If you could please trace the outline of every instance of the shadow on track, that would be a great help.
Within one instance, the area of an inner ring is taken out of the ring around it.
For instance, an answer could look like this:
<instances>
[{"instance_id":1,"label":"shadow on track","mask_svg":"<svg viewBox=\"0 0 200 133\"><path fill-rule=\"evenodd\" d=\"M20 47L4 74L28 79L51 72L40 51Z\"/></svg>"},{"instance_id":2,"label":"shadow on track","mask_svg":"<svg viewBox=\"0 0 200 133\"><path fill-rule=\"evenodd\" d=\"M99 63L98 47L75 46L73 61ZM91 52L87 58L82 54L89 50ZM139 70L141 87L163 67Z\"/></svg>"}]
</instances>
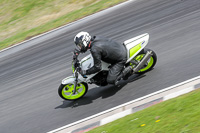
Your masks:
<instances>
[{"instance_id":1,"label":"shadow on track","mask_svg":"<svg viewBox=\"0 0 200 133\"><path fill-rule=\"evenodd\" d=\"M72 107L70 108L75 108L79 106L86 105L92 103L92 101L101 97L102 99L107 98L114 95L116 93L120 90L127 84L131 82L135 81L145 76L146 75L144 75L135 74L128 78L130 79L126 80L122 80L119 82L119 86L118 87L113 85L108 85L103 87L99 87L93 88L89 90L88 91L86 95L82 98L74 101L63 101L62 105L60 105L54 109L63 108L67 108Z\"/></svg>"}]
</instances>

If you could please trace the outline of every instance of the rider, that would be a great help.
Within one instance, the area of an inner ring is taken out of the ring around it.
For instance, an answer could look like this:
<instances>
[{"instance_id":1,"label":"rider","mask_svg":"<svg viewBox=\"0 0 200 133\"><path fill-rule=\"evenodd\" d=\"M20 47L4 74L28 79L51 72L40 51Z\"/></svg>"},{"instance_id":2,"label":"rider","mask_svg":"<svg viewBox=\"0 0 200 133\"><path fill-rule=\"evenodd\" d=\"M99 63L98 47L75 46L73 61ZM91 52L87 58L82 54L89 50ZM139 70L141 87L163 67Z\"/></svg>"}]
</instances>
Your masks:
<instances>
[{"instance_id":1,"label":"rider","mask_svg":"<svg viewBox=\"0 0 200 133\"><path fill-rule=\"evenodd\" d=\"M110 39L105 38L103 37L95 36L91 37L88 32L80 32L75 36L74 41L79 51L83 53L87 51L89 48L94 60L94 66L87 70L79 70L80 74L84 76L85 75L89 75L97 72L101 70L101 60L110 64L111 64L107 78L107 82L110 84L115 84L118 82L119 78L124 77L122 78L127 79L127 73L131 74L131 67L128 67L124 69L125 64L127 60L127 54L125 46L118 43Z\"/></svg>"}]
</instances>

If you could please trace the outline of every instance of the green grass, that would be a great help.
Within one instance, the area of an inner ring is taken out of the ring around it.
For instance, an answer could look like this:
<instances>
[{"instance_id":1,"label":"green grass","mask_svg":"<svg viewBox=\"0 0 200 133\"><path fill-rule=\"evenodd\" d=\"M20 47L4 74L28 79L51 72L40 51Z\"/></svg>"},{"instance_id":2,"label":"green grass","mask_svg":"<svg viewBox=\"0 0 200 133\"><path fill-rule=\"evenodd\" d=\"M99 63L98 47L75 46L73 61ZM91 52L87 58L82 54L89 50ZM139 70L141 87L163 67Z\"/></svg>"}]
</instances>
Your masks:
<instances>
[{"instance_id":1,"label":"green grass","mask_svg":"<svg viewBox=\"0 0 200 133\"><path fill-rule=\"evenodd\" d=\"M107 124L103 126L90 131L87 133L200 133L200 90L197 90L187 94L158 104L146 109L127 116L123 118L117 120L111 123Z\"/></svg>"},{"instance_id":2,"label":"green grass","mask_svg":"<svg viewBox=\"0 0 200 133\"><path fill-rule=\"evenodd\" d=\"M117 4L126 1L126 0L88 0L81 0L83 1L75 0L35 0L37 1L31 0L1 0L0 3L0 50L5 48L14 44L30 38L34 36L56 28L66 24L84 17Z\"/></svg>"}]
</instances>

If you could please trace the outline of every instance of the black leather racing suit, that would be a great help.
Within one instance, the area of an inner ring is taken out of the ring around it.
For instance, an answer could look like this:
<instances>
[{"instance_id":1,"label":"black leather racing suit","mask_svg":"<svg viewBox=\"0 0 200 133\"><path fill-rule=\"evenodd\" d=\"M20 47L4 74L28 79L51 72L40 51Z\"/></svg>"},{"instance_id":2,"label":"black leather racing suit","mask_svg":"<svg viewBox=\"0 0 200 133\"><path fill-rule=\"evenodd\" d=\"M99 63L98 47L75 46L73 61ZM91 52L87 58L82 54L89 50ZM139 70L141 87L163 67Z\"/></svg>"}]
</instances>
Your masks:
<instances>
[{"instance_id":1,"label":"black leather racing suit","mask_svg":"<svg viewBox=\"0 0 200 133\"><path fill-rule=\"evenodd\" d=\"M126 51L125 46L114 41L113 40L102 37L94 36L92 40L91 46L90 50L92 55L94 59L94 66L87 70L86 73L87 75L95 73L101 70L101 60L110 64L111 64L111 67L110 67L107 79L107 82L111 84L114 84L117 77L119 76L123 69L127 59Z\"/></svg>"}]
</instances>

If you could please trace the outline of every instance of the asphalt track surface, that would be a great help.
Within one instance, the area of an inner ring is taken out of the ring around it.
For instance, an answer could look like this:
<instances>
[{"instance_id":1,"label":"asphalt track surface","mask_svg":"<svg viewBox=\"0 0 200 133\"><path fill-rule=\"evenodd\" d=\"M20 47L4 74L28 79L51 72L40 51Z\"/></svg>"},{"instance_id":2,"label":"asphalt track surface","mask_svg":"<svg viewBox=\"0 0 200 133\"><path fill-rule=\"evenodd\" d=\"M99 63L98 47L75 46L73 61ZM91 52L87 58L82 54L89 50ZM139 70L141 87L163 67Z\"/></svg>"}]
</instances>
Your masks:
<instances>
[{"instance_id":1,"label":"asphalt track surface","mask_svg":"<svg viewBox=\"0 0 200 133\"><path fill-rule=\"evenodd\" d=\"M39 133L46 132L87 117L124 103L176 84L194 77L199 76L200 70L200 0L138 0L129 2L111 10L107 11L72 24L60 30L40 38L28 42L24 44L0 53L0 133ZM62 79L71 75L71 53L74 49L73 38L81 30L90 32L92 34L109 37L119 42L122 42L128 39L146 32L150 34L150 41L147 47L152 49L157 53L158 59L155 69L140 77L133 76L129 81L123 81L121 89L112 86L102 87L98 87L90 86L90 90L83 99L73 102L62 100L57 93L57 89Z\"/></svg>"}]
</instances>

